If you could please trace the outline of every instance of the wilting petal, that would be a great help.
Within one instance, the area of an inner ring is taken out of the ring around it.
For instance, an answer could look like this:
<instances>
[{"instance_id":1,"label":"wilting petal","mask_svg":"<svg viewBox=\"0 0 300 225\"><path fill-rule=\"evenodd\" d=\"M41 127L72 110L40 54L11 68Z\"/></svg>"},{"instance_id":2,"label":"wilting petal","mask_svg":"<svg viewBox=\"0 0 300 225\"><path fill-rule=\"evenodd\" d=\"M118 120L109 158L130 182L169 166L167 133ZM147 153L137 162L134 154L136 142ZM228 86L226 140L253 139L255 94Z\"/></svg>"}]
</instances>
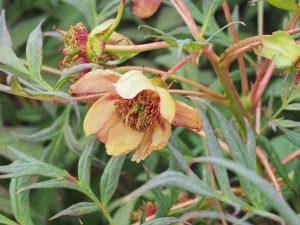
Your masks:
<instances>
[{"instance_id":1,"label":"wilting petal","mask_svg":"<svg viewBox=\"0 0 300 225\"><path fill-rule=\"evenodd\" d=\"M106 44L113 45L123 45L121 46L128 45L134 45L134 44L130 39L119 33L115 32L114 31L108 40L107 40Z\"/></svg>"},{"instance_id":2,"label":"wilting petal","mask_svg":"<svg viewBox=\"0 0 300 225\"><path fill-rule=\"evenodd\" d=\"M123 98L126 99L130 99L134 98L137 94L144 90L155 90L155 88L149 79L144 75L143 75L141 71L133 70L122 75L118 82L114 85L116 88L117 93Z\"/></svg>"},{"instance_id":3,"label":"wilting petal","mask_svg":"<svg viewBox=\"0 0 300 225\"><path fill-rule=\"evenodd\" d=\"M133 13L138 17L144 19L149 17L153 15L157 10L161 4L163 2L160 0L135 0L133 6Z\"/></svg>"},{"instance_id":4,"label":"wilting petal","mask_svg":"<svg viewBox=\"0 0 300 225\"><path fill-rule=\"evenodd\" d=\"M111 92L115 91L115 87L114 87L113 83L115 83L119 80L120 76L120 74L116 72L108 70L97 69L86 74L74 84L70 87L70 91L71 93L75 93L79 95L95 94L100 93Z\"/></svg>"},{"instance_id":5,"label":"wilting petal","mask_svg":"<svg viewBox=\"0 0 300 225\"><path fill-rule=\"evenodd\" d=\"M113 126L109 129L106 144L106 148L107 154L114 156L118 156L132 151L139 147L139 146L143 140L144 134L143 132L139 132L129 127L125 127L123 123L123 122L120 121Z\"/></svg>"},{"instance_id":6,"label":"wilting petal","mask_svg":"<svg viewBox=\"0 0 300 225\"><path fill-rule=\"evenodd\" d=\"M131 160L134 161L139 162L144 159L150 154L154 151L163 148L167 143L171 133L171 126L167 120L164 120L162 124L159 126L155 127L153 131L150 131L146 132L143 142L141 144L139 149L137 149Z\"/></svg>"},{"instance_id":7,"label":"wilting petal","mask_svg":"<svg viewBox=\"0 0 300 225\"><path fill-rule=\"evenodd\" d=\"M175 115L173 122L173 123L175 126L179 126L186 127L192 129L201 130L202 128L202 122L201 117L199 112L190 106L184 103L179 101L175 101L176 112Z\"/></svg>"},{"instance_id":8,"label":"wilting petal","mask_svg":"<svg viewBox=\"0 0 300 225\"><path fill-rule=\"evenodd\" d=\"M83 125L86 136L88 136L91 134L97 133L100 129L102 129L105 124L111 119L115 112L115 108L114 104L118 96L114 93L111 93L104 96L95 102L89 110L84 120L84 124Z\"/></svg>"},{"instance_id":9,"label":"wilting petal","mask_svg":"<svg viewBox=\"0 0 300 225\"><path fill-rule=\"evenodd\" d=\"M112 26L115 21L115 19L109 19L97 26L90 32L89 37L90 38L94 38L92 37L97 36L101 37L101 35L102 35Z\"/></svg>"},{"instance_id":10,"label":"wilting petal","mask_svg":"<svg viewBox=\"0 0 300 225\"><path fill-rule=\"evenodd\" d=\"M175 112L175 105L174 101L171 96L169 92L166 89L157 87L157 91L160 97L160 112L163 118L167 120L170 124L174 118Z\"/></svg>"},{"instance_id":11,"label":"wilting petal","mask_svg":"<svg viewBox=\"0 0 300 225\"><path fill-rule=\"evenodd\" d=\"M98 131L97 135L97 139L101 141L102 143L106 143L109 130L109 129L117 123L120 122L120 118L115 114L114 114L107 123L105 123L103 127Z\"/></svg>"}]
</instances>

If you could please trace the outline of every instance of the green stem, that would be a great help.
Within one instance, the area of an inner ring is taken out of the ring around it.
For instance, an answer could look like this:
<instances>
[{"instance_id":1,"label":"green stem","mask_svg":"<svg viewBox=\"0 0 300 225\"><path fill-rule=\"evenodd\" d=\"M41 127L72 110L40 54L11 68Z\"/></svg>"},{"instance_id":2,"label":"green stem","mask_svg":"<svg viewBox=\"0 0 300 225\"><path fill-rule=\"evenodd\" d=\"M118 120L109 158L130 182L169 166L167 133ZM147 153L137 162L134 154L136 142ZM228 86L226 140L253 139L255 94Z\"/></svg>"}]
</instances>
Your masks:
<instances>
[{"instance_id":1,"label":"green stem","mask_svg":"<svg viewBox=\"0 0 300 225\"><path fill-rule=\"evenodd\" d=\"M121 0L118 10L118 13L116 18L114 22L111 27L107 30L101 39L105 42L106 41L107 41L114 31L118 26L121 20L123 13L125 4L125 0Z\"/></svg>"}]
</instances>

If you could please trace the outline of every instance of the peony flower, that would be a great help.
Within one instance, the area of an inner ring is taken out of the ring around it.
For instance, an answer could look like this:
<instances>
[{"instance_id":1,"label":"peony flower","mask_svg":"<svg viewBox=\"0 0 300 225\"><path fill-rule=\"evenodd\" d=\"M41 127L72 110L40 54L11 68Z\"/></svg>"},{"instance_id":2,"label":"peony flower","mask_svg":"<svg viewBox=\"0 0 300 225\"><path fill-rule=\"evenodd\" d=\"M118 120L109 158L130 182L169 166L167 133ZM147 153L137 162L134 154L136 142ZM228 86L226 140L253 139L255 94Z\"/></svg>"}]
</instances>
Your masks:
<instances>
[{"instance_id":1,"label":"peony flower","mask_svg":"<svg viewBox=\"0 0 300 225\"><path fill-rule=\"evenodd\" d=\"M153 82L139 71L133 70L122 75L112 71L99 69L88 73L71 87L70 91L78 95L95 94L104 93L104 95L93 104L89 110L84 120L84 131L87 136L95 134L99 140L105 144L107 154L117 156L135 151L132 160L138 162L146 158L149 154L166 146L171 133L171 124L178 126L184 126L193 129L201 130L202 126L201 118L199 113L191 107L179 101L174 101L164 85L157 86L160 82Z\"/></svg>"}]
</instances>

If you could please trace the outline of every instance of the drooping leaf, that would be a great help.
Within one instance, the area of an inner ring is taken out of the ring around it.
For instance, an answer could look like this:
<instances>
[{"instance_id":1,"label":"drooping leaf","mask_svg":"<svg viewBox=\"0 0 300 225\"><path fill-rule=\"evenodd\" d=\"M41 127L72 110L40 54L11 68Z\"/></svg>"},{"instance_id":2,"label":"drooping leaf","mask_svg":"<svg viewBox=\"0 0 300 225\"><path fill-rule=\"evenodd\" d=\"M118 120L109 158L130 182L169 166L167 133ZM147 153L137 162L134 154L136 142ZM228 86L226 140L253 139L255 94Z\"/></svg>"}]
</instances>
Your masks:
<instances>
[{"instance_id":1,"label":"drooping leaf","mask_svg":"<svg viewBox=\"0 0 300 225\"><path fill-rule=\"evenodd\" d=\"M292 104L287 105L284 109L286 110L297 111L299 111L300 109L300 103L294 103Z\"/></svg>"},{"instance_id":2,"label":"drooping leaf","mask_svg":"<svg viewBox=\"0 0 300 225\"><path fill-rule=\"evenodd\" d=\"M50 218L48 219L51 221L63 216L74 216L78 217L78 216L90 214L95 212L99 211L99 207L94 203L90 202L81 202L76 204L75 204L64 210L63 210Z\"/></svg>"},{"instance_id":3,"label":"drooping leaf","mask_svg":"<svg viewBox=\"0 0 300 225\"><path fill-rule=\"evenodd\" d=\"M105 168L102 176L100 182L100 188L101 202L105 205L107 205L110 200L115 192L118 186L120 174L125 158L124 154L123 156L113 157L111 158Z\"/></svg>"}]
</instances>

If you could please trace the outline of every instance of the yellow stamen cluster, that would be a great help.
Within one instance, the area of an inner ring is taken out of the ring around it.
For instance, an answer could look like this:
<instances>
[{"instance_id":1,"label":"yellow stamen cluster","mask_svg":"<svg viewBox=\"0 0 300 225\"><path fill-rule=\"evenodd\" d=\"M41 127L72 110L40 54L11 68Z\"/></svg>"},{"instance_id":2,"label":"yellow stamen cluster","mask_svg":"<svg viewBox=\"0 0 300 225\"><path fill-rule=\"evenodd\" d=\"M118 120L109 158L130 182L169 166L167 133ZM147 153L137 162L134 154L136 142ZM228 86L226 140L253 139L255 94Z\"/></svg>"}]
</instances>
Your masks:
<instances>
[{"instance_id":1,"label":"yellow stamen cluster","mask_svg":"<svg viewBox=\"0 0 300 225\"><path fill-rule=\"evenodd\" d=\"M79 49L81 48L81 44L79 40L78 39L77 35L80 31L84 32L86 29L82 23L80 22L75 25L70 27L70 29L66 33L64 37L64 43L65 47L71 47L73 49Z\"/></svg>"},{"instance_id":2,"label":"yellow stamen cluster","mask_svg":"<svg viewBox=\"0 0 300 225\"><path fill-rule=\"evenodd\" d=\"M159 108L159 101L160 101L159 97L155 92L151 91L143 91L134 98L132 99L121 99L115 102L115 106L117 115L122 121L126 126L130 127L139 131L140 132L145 130L150 129L156 126L162 122L162 119Z\"/></svg>"}]
</instances>

